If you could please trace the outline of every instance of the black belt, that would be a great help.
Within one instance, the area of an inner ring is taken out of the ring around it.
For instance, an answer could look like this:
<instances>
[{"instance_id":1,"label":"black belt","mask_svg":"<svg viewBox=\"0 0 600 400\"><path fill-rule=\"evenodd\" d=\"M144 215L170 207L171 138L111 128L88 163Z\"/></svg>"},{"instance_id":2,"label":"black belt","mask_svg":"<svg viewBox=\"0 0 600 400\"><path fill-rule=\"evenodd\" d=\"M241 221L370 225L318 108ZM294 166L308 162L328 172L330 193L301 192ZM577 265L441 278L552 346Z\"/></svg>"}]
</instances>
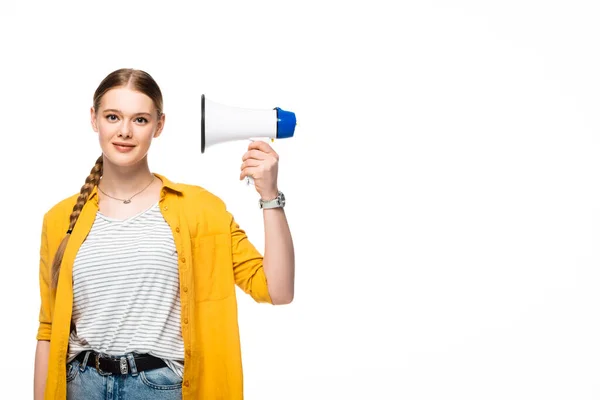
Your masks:
<instances>
[{"instance_id":1,"label":"black belt","mask_svg":"<svg viewBox=\"0 0 600 400\"><path fill-rule=\"evenodd\" d=\"M97 369L98 373L105 375L114 374L126 374L131 372L129 366L127 358L125 356L119 357L114 357L106 355L99 355L96 351L91 351L88 358L87 364ZM158 368L165 367L166 363L161 359L150 355L145 354L143 355L134 355L134 359L137 371L140 372L147 370ZM83 363L85 357L86 351L84 351L79 353L75 358L82 363Z\"/></svg>"}]
</instances>

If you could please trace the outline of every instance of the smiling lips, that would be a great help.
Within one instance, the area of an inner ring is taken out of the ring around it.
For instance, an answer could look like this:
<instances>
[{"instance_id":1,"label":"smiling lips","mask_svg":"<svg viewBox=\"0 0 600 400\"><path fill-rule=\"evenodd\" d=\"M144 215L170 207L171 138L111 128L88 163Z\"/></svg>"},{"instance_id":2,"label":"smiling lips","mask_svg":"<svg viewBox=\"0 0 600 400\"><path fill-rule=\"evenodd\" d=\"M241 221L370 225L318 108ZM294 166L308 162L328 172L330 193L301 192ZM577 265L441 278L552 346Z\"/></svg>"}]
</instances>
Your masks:
<instances>
[{"instance_id":1,"label":"smiling lips","mask_svg":"<svg viewBox=\"0 0 600 400\"><path fill-rule=\"evenodd\" d=\"M118 151L121 152L128 152L132 150L135 146L131 144L123 143L113 143L113 144Z\"/></svg>"}]
</instances>

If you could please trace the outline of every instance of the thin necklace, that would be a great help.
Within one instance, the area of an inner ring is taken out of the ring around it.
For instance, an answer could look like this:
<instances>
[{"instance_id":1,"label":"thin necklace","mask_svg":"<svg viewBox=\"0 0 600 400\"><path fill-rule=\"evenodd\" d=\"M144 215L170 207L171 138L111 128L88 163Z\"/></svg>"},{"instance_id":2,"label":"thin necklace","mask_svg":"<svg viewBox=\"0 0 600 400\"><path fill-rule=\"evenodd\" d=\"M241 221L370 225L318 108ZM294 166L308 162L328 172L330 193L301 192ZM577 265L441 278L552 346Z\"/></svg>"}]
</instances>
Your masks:
<instances>
[{"instance_id":1,"label":"thin necklace","mask_svg":"<svg viewBox=\"0 0 600 400\"><path fill-rule=\"evenodd\" d=\"M131 199L142 192L147 188L153 183L155 176L154 178L154 174L153 177L149 184L143 188L143 189L131 196L127 199L122 199L114 197L108 194L101 189L99 185L97 186L100 191L105 195L113 199L121 201L125 204L127 204L131 203Z\"/></svg>"}]
</instances>

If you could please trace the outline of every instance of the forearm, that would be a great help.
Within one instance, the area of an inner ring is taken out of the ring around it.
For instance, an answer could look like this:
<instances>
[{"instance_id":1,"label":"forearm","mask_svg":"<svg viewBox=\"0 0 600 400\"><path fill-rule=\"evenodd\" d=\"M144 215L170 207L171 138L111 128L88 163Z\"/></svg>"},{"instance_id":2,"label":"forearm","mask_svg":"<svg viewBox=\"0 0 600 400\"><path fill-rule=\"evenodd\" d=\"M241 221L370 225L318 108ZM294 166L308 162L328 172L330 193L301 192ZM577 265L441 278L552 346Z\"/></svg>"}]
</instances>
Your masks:
<instances>
[{"instance_id":1,"label":"forearm","mask_svg":"<svg viewBox=\"0 0 600 400\"><path fill-rule=\"evenodd\" d=\"M264 268L268 284L268 288L271 299L274 304L286 304L292 302L294 295L295 258L292 238L284 210L281 208L263 209L265 236Z\"/></svg>"},{"instance_id":2,"label":"forearm","mask_svg":"<svg viewBox=\"0 0 600 400\"><path fill-rule=\"evenodd\" d=\"M34 381L34 400L43 400L46 382L49 356L50 350L50 342L39 340L37 344L35 356Z\"/></svg>"}]
</instances>

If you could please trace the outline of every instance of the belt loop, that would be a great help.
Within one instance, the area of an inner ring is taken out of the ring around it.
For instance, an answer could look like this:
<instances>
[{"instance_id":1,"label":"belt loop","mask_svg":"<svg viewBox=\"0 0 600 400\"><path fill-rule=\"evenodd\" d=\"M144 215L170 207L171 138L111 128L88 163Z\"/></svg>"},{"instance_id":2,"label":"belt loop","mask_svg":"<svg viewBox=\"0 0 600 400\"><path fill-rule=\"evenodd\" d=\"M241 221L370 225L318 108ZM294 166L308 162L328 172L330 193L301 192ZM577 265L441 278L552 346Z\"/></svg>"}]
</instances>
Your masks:
<instances>
[{"instance_id":1,"label":"belt loop","mask_svg":"<svg viewBox=\"0 0 600 400\"><path fill-rule=\"evenodd\" d=\"M126 354L127 359L129 362L130 369L132 377L133 376L137 376L138 374L137 368L134 357L132 353L127 353L129 354Z\"/></svg>"},{"instance_id":2,"label":"belt loop","mask_svg":"<svg viewBox=\"0 0 600 400\"><path fill-rule=\"evenodd\" d=\"M90 351L86 351L83 362L80 365L80 371L83 372L84 372L85 368L86 368L90 353Z\"/></svg>"}]
</instances>

